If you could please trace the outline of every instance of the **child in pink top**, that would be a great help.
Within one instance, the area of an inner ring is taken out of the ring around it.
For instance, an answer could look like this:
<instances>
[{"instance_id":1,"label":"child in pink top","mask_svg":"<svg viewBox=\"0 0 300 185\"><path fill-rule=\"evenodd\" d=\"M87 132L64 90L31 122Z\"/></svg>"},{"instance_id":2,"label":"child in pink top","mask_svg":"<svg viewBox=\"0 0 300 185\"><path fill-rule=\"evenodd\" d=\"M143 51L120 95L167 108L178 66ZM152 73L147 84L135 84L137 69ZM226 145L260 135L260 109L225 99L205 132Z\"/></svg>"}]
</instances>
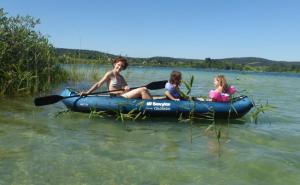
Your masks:
<instances>
[{"instance_id":1,"label":"child in pink top","mask_svg":"<svg viewBox=\"0 0 300 185\"><path fill-rule=\"evenodd\" d=\"M216 87L216 89L209 92L209 99L210 97L211 101L222 102L227 102L230 100L230 96L234 94L236 92L236 88L234 86L230 86L228 85L224 76L225 75L219 75L214 78L214 84Z\"/></svg>"}]
</instances>

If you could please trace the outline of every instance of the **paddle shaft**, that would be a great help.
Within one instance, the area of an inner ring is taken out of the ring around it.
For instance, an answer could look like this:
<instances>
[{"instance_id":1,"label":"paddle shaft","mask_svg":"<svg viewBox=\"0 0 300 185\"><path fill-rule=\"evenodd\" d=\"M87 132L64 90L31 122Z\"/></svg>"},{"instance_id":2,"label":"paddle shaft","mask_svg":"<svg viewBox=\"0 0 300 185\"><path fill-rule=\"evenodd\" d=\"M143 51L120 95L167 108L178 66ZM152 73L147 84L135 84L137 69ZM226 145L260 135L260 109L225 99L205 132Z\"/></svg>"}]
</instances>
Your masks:
<instances>
[{"instance_id":1,"label":"paddle shaft","mask_svg":"<svg viewBox=\"0 0 300 185\"><path fill-rule=\"evenodd\" d=\"M68 96L66 97L58 95L52 95L44 97L41 97L35 98L34 102L36 106L39 106L52 104L64 99L76 97L77 97L81 96L77 94L76 95ZM154 90L160 89L164 88L167 82L166 80L164 81L160 81L152 82L145 86L142 86L130 88L130 90L137 89L137 88L146 87L147 89ZM126 89L117 89L119 90L106 91L91 93L84 95L85 96L98 94L105 93L115 92L119 91L123 91Z\"/></svg>"},{"instance_id":2,"label":"paddle shaft","mask_svg":"<svg viewBox=\"0 0 300 185\"><path fill-rule=\"evenodd\" d=\"M160 81L152 82L144 86L135 87L128 89L131 90L139 88L144 87L145 87L151 90L160 89L164 88L164 87L167 82L167 80L163 80L165 81ZM119 90L106 91L91 93L90 93L85 96L92 95L106 93L121 91L123 90L123 91L126 89L117 89ZM75 97L81 96L79 95L72 95L74 96L63 97L63 99Z\"/></svg>"},{"instance_id":3,"label":"paddle shaft","mask_svg":"<svg viewBox=\"0 0 300 185\"><path fill-rule=\"evenodd\" d=\"M126 89L116 89L118 90L106 91L97 92L86 94L88 95L84 95L84 96L93 95L107 93L120 91L124 91ZM63 99L71 98L81 96L79 95L75 95L71 96L63 97ZM138 86L140 87L135 87L128 89L131 90L136 89L142 87L147 87L145 86Z\"/></svg>"}]
</instances>

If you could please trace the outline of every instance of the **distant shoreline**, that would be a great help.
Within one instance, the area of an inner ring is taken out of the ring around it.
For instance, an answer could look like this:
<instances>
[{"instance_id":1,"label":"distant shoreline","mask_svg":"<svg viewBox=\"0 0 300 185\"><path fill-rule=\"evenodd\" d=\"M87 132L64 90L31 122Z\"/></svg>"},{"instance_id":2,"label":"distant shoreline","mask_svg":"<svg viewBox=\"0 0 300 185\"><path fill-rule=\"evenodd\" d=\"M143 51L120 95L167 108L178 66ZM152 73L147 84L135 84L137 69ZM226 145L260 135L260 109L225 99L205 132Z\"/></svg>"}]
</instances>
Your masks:
<instances>
[{"instance_id":1,"label":"distant shoreline","mask_svg":"<svg viewBox=\"0 0 300 185\"><path fill-rule=\"evenodd\" d=\"M186 67L176 66L150 66L132 65L130 63L130 66L138 68L156 67L159 68L167 68L174 67L175 70L179 68L199 70L206 72L212 72L217 71L217 72L236 73L252 74L261 75L267 75L274 76L278 75L283 76L300 77L300 73L288 72L279 72L273 71L273 72L255 71L250 71L232 70L221 69L205 68ZM75 64L72 63L68 64L62 64L65 65L105 65L103 66L109 69L111 68L111 64L104 64L86 63L77 63Z\"/></svg>"},{"instance_id":2,"label":"distant shoreline","mask_svg":"<svg viewBox=\"0 0 300 185\"><path fill-rule=\"evenodd\" d=\"M266 72L281 72L296 73L300 73L300 62L293 62L275 61L262 58L252 57L235 58L217 59L207 58L203 60L199 59L188 59L165 57L137 58L131 57L127 57L129 61L132 66L142 66L159 67L188 67L205 69L218 70L232 70L243 71ZM57 55L57 59L59 63L68 64L105 64L110 65L112 60L118 55L109 54L97 51L83 50L74 49L56 48L55 51Z\"/></svg>"}]
</instances>

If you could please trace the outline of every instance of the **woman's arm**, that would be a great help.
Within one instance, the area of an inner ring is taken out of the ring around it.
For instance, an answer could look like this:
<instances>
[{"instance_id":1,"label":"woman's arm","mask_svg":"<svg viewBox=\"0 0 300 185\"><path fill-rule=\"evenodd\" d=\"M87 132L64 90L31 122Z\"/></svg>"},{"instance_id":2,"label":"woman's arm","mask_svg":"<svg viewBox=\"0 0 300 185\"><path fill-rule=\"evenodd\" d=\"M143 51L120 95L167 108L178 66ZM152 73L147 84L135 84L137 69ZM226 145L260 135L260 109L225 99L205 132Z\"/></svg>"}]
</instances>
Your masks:
<instances>
[{"instance_id":1,"label":"woman's arm","mask_svg":"<svg viewBox=\"0 0 300 185\"><path fill-rule=\"evenodd\" d=\"M123 88L125 93L126 92L130 91L130 88L125 79L122 75L120 75L122 82L124 84Z\"/></svg>"},{"instance_id":2,"label":"woman's arm","mask_svg":"<svg viewBox=\"0 0 300 185\"><path fill-rule=\"evenodd\" d=\"M81 95L86 95L91 93L95 90L101 87L103 84L104 83L109 80L109 75L112 73L108 72L101 78L101 79L92 86L89 90L85 92L81 92L80 95L83 96Z\"/></svg>"},{"instance_id":3,"label":"woman's arm","mask_svg":"<svg viewBox=\"0 0 300 185\"><path fill-rule=\"evenodd\" d=\"M127 85L125 86L124 87L124 92L129 92L130 91L130 87Z\"/></svg>"}]
</instances>

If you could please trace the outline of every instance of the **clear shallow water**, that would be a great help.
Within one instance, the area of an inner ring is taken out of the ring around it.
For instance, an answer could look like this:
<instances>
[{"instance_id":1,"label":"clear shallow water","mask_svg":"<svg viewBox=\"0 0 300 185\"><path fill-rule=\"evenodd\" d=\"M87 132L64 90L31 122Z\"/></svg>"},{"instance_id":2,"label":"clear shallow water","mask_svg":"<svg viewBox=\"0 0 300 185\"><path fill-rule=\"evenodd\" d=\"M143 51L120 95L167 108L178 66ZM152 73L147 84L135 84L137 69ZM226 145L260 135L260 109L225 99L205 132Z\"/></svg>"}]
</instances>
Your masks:
<instances>
[{"instance_id":1,"label":"clear shallow water","mask_svg":"<svg viewBox=\"0 0 300 185\"><path fill-rule=\"evenodd\" d=\"M230 125L217 126L221 129L222 136L219 144L213 131L205 131L210 121L202 121L195 123L192 127L187 123L180 123L175 120L165 120L154 119L136 122L126 121L127 130L122 122L107 118L97 118L89 119L88 114L68 113L55 117L56 112L66 110L61 103L37 108L33 106L33 98L22 98L0 99L0 184L252 184L297 184L300 180L300 112L299 108L300 96L299 76L295 75L244 73L220 71L205 71L194 69L177 69L183 72L184 79L188 79L192 73L195 77L192 95L206 95L209 90L213 88L212 80L215 75L221 73L225 74L231 84L235 85L240 90L247 90L247 94L252 96L256 102L268 103L279 108L260 116L258 125L250 122L250 114L245 116L243 120L232 121ZM167 79L172 69L168 68L143 68L131 67L123 73L132 87L146 84L152 81ZM93 82L86 82L63 84L52 92L59 93L66 86L71 86L80 89L88 88ZM87 74L92 69L88 66L83 66L78 69ZM152 94L161 94L163 91L152 91ZM102 74L107 68L100 69Z\"/></svg>"}]
</instances>

